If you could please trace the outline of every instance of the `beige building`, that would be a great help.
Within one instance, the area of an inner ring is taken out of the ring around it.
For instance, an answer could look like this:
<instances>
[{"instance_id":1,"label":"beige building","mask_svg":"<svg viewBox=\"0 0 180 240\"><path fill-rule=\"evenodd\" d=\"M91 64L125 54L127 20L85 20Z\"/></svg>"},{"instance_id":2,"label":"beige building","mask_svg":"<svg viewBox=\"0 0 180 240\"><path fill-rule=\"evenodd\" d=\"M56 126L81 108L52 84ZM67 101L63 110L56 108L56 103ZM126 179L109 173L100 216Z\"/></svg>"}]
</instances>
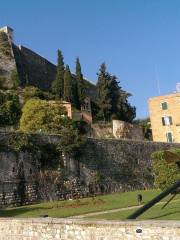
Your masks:
<instances>
[{"instance_id":1,"label":"beige building","mask_svg":"<svg viewBox=\"0 0 180 240\"><path fill-rule=\"evenodd\" d=\"M148 102L152 131L153 137L153 141L166 142L180 142L180 93L179 91L174 93L162 96L154 97L150 98Z\"/></svg>"}]
</instances>

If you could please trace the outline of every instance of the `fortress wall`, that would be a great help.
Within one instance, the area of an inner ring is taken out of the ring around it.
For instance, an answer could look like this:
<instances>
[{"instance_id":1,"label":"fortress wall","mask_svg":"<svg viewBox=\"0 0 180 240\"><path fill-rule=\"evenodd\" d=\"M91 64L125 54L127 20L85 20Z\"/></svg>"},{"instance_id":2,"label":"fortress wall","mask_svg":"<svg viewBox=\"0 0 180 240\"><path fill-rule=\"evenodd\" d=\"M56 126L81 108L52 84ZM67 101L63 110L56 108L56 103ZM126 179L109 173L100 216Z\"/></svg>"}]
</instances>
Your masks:
<instances>
[{"instance_id":1,"label":"fortress wall","mask_svg":"<svg viewBox=\"0 0 180 240\"><path fill-rule=\"evenodd\" d=\"M8 40L8 35L5 34L7 33L2 32L1 28L0 30L0 34L4 34L0 37L0 76L1 86L8 88L12 88L13 87L13 83L11 77L11 75L13 71L17 71L16 64L14 57L12 46L12 45L9 39Z\"/></svg>"},{"instance_id":2,"label":"fortress wall","mask_svg":"<svg viewBox=\"0 0 180 240\"><path fill-rule=\"evenodd\" d=\"M47 60L31 50L25 47L21 46L20 45L21 61L21 67L23 63L23 70L26 74L26 76L23 74L22 78L26 77L25 81L23 78L23 82L26 81L26 84L32 85L37 87L43 90L49 90L51 86L52 81L56 80L55 79L56 73L56 66ZM15 55L15 57L18 63L17 55Z\"/></svg>"},{"instance_id":3,"label":"fortress wall","mask_svg":"<svg viewBox=\"0 0 180 240\"><path fill-rule=\"evenodd\" d=\"M42 177L39 173L41 166L39 152L33 152L23 151L15 152L9 147L9 143L14 139L16 141L17 137L22 138L20 133L0 133L0 194L0 206L16 205L21 204L20 199L26 203L36 202L40 200L55 199L63 199L85 197L100 194L132 190L153 188L153 178L151 170L151 153L158 150L167 149L171 147L180 147L180 144L161 143L144 141L123 140L109 139L88 139L86 143L82 148L81 153L77 159L69 158L66 156L59 156L59 160L63 163L63 168L61 164L60 172L53 170L49 171L50 177L54 174L59 174L60 178L60 184L54 184L51 180L39 178ZM34 134L30 136L36 146L42 146L48 143L58 144L59 140L59 135L42 135ZM23 179L21 174L23 169Z\"/></svg>"},{"instance_id":4,"label":"fortress wall","mask_svg":"<svg viewBox=\"0 0 180 240\"><path fill-rule=\"evenodd\" d=\"M4 240L8 239L15 240L24 240L28 239L35 240L51 240L49 239L58 240L113 240L135 240L139 239L144 240L180 240L180 222L174 221L93 221L74 219L75 220L61 219L56 219L48 218L44 219L40 218L36 219L11 218L0 218L0 240Z\"/></svg>"},{"instance_id":5,"label":"fortress wall","mask_svg":"<svg viewBox=\"0 0 180 240\"><path fill-rule=\"evenodd\" d=\"M86 185L90 184L92 188L96 191L112 192L130 190L136 189L153 188L153 183L152 168L151 153L158 150L168 149L172 147L180 147L180 144L175 144L155 142L143 141L107 139L88 139L79 160L79 171L80 177L86 184Z\"/></svg>"}]
</instances>

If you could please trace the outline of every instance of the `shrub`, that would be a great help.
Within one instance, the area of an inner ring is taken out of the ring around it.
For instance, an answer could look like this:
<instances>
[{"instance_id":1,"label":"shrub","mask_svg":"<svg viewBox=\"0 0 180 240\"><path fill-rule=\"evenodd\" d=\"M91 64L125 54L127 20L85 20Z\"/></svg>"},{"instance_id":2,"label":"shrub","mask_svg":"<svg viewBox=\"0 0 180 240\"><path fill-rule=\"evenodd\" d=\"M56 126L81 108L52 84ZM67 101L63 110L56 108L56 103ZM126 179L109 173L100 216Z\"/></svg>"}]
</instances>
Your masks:
<instances>
[{"instance_id":1,"label":"shrub","mask_svg":"<svg viewBox=\"0 0 180 240\"><path fill-rule=\"evenodd\" d=\"M64 128L60 133L59 151L60 150L62 152L72 157L76 157L80 152L80 150L82 146L85 142L85 140L80 134L79 136L78 130L74 129L71 127L69 128Z\"/></svg>"},{"instance_id":2,"label":"shrub","mask_svg":"<svg viewBox=\"0 0 180 240\"><path fill-rule=\"evenodd\" d=\"M56 134L60 133L63 128L68 126L69 124L70 126L71 121L67 116L66 110L65 109L62 105L58 104L54 104L45 100L35 99L31 99L27 101L22 110L22 116L20 120L20 130L24 132L34 132L45 133Z\"/></svg>"},{"instance_id":3,"label":"shrub","mask_svg":"<svg viewBox=\"0 0 180 240\"><path fill-rule=\"evenodd\" d=\"M13 125L17 124L20 118L21 114L21 109L19 101L19 97L15 94L11 93L6 93L0 92L0 125L2 126L6 126Z\"/></svg>"},{"instance_id":4,"label":"shrub","mask_svg":"<svg viewBox=\"0 0 180 240\"><path fill-rule=\"evenodd\" d=\"M24 100L25 102L30 99L32 98L36 98L43 99L45 98L43 93L39 88L32 86L28 86L24 88L24 92L23 94Z\"/></svg>"},{"instance_id":5,"label":"shrub","mask_svg":"<svg viewBox=\"0 0 180 240\"><path fill-rule=\"evenodd\" d=\"M151 158L152 156L153 164L153 172L155 180L155 186L158 188L162 189L162 190L166 188L172 184L177 180L180 179L180 172L176 164L174 163L168 164L165 159L164 156L164 151L159 151L152 153ZM180 149L173 149L174 152L180 156Z\"/></svg>"}]
</instances>

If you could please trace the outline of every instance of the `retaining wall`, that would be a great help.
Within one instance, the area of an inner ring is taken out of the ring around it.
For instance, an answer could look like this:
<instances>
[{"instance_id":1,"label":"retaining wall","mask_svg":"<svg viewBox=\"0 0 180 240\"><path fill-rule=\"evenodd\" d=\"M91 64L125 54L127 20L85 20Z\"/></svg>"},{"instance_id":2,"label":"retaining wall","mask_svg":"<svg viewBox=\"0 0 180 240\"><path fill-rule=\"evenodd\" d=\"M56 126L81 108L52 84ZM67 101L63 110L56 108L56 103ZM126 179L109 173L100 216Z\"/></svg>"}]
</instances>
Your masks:
<instances>
[{"instance_id":1,"label":"retaining wall","mask_svg":"<svg viewBox=\"0 0 180 240\"><path fill-rule=\"evenodd\" d=\"M6 219L0 218L0 240L67 240L139 240L137 239L146 240L180 240L180 221L89 221L73 219L74 220L58 219L53 219L49 218L43 219Z\"/></svg>"}]
</instances>

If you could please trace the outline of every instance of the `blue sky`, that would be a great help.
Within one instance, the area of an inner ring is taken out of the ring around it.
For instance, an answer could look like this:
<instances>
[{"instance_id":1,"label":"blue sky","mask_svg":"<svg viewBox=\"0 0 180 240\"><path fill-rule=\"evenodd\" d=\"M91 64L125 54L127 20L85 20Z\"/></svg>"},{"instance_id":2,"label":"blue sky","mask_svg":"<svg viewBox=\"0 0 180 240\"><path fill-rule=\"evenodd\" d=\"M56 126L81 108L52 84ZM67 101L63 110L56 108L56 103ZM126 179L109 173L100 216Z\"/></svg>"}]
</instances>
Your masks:
<instances>
[{"instance_id":1,"label":"blue sky","mask_svg":"<svg viewBox=\"0 0 180 240\"><path fill-rule=\"evenodd\" d=\"M1 11L0 18L0 26L8 25L15 29L15 42L30 48L56 64L56 52L59 47L63 51L65 62L70 65L71 70L74 71L75 63L75 58L79 55L84 76L96 83L97 78L96 74L101 63L105 61L109 72L116 75L119 79L122 87L133 94L130 101L137 109L137 118L142 118L148 116L147 99L152 96L159 95L158 84L159 81L160 94L165 94L174 91L176 83L180 81L180 0L50 0L0 0Z\"/></svg>"}]
</instances>

